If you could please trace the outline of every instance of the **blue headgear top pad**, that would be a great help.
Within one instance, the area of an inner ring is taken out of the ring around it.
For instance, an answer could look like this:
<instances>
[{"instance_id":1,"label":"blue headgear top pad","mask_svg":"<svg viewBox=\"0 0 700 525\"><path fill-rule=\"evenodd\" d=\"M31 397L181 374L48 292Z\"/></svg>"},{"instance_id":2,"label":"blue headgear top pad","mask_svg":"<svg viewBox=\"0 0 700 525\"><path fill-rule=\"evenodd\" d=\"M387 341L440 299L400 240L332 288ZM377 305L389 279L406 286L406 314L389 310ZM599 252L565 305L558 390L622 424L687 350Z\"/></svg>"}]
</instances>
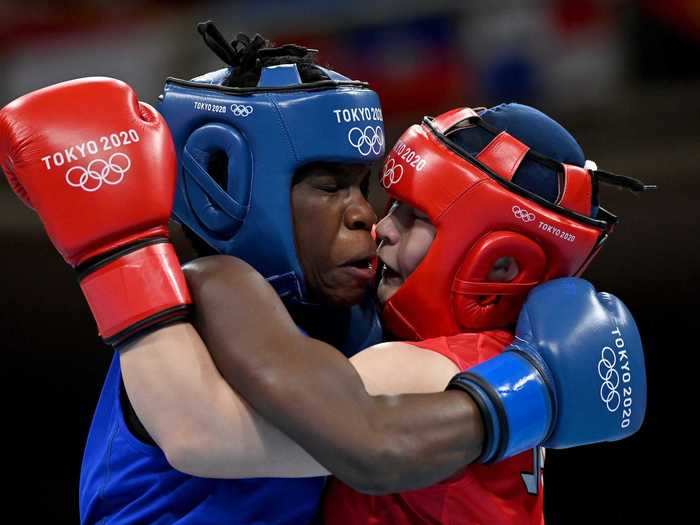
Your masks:
<instances>
[{"instance_id":1,"label":"blue headgear top pad","mask_svg":"<svg viewBox=\"0 0 700 525\"><path fill-rule=\"evenodd\" d=\"M517 103L506 103L481 111L480 116L491 128L478 127L464 128L456 131L450 136L453 140L471 154L475 156L492 141L497 132L506 131L537 152L558 162L584 167L585 161L583 150L571 134L557 122L537 109ZM525 157L513 178L514 183L542 197L554 203L559 195L559 179L556 170Z\"/></svg>"},{"instance_id":2,"label":"blue headgear top pad","mask_svg":"<svg viewBox=\"0 0 700 525\"><path fill-rule=\"evenodd\" d=\"M294 174L302 166L315 162L367 164L383 158L385 149L383 118L378 96L365 83L351 80L333 71L321 68L330 79L311 83L302 83L297 66L293 64L263 67L257 88L226 87L221 85L231 71L224 69L187 81L171 78L167 80L159 109L169 124L176 147L179 168L174 209L174 217L219 253L233 255L244 259L268 279L281 295L303 300L305 295L303 275L296 252L291 205L291 188ZM212 175L210 167L214 163L227 169L225 188Z\"/></svg>"}]
</instances>

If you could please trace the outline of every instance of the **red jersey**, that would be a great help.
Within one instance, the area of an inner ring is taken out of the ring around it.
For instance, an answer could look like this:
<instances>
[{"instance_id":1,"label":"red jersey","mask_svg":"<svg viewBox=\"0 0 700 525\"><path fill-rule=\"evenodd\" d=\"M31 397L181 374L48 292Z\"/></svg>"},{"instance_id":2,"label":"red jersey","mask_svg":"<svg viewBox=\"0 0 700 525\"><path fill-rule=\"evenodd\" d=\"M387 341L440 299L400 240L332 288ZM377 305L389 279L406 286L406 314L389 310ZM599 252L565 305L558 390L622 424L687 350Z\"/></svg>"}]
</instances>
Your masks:
<instances>
[{"instance_id":1,"label":"red jersey","mask_svg":"<svg viewBox=\"0 0 700 525\"><path fill-rule=\"evenodd\" d=\"M543 449L534 449L491 465L472 464L461 473L441 483L424 489L382 496L363 495L334 478L330 481L324 502L324 518L327 525L415 525L419 524L540 525L544 524L542 475ZM487 331L431 339L410 344L439 353L450 358L462 371L497 355L512 341L512 334L504 331Z\"/></svg>"}]
</instances>

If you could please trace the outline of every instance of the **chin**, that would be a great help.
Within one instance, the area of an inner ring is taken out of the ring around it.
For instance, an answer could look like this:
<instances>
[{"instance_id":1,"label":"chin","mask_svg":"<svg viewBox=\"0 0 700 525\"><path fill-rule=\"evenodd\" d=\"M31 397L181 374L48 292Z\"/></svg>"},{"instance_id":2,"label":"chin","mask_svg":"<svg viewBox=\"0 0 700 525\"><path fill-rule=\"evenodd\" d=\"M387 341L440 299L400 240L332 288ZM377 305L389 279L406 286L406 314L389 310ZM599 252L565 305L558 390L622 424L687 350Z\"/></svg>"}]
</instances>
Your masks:
<instances>
[{"instance_id":1,"label":"chin","mask_svg":"<svg viewBox=\"0 0 700 525\"><path fill-rule=\"evenodd\" d=\"M327 294L327 299L330 304L341 307L350 307L361 303L364 299L368 290L366 287L353 287L351 288L347 288L336 290L329 294Z\"/></svg>"},{"instance_id":2,"label":"chin","mask_svg":"<svg viewBox=\"0 0 700 525\"><path fill-rule=\"evenodd\" d=\"M398 286L391 286L384 284L381 281L377 289L377 298L380 304L383 305L398 291Z\"/></svg>"}]
</instances>

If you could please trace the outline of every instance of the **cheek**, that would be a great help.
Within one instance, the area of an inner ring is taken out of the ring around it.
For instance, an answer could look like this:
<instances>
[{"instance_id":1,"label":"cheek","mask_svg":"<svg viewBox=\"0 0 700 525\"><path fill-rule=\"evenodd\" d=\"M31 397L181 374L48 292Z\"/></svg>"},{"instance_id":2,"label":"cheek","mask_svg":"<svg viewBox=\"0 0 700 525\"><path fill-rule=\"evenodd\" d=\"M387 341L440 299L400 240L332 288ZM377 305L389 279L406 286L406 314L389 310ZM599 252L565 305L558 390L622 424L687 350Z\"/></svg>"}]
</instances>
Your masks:
<instances>
[{"instance_id":1,"label":"cheek","mask_svg":"<svg viewBox=\"0 0 700 525\"><path fill-rule=\"evenodd\" d=\"M310 235L320 243L324 244L328 249L332 244L333 240L337 237L338 233L340 219L338 211L330 204L316 206L308 218L308 228Z\"/></svg>"},{"instance_id":2,"label":"cheek","mask_svg":"<svg viewBox=\"0 0 700 525\"><path fill-rule=\"evenodd\" d=\"M316 258L317 244L314 239L314 216L316 212L313 201L308 194L300 189L295 188L292 201L293 207L293 222L297 252L304 270L306 274L311 269L307 266Z\"/></svg>"},{"instance_id":3,"label":"cheek","mask_svg":"<svg viewBox=\"0 0 700 525\"><path fill-rule=\"evenodd\" d=\"M428 252L435 235L433 227L422 227L417 225L411 229L404 245L404 249L400 252L399 267L404 278L409 276L418 266Z\"/></svg>"},{"instance_id":4,"label":"cheek","mask_svg":"<svg viewBox=\"0 0 700 525\"><path fill-rule=\"evenodd\" d=\"M337 217L333 207L319 199L308 198L305 202L295 202L294 223L298 252L306 264L318 265L327 257L332 249L337 232Z\"/></svg>"}]
</instances>

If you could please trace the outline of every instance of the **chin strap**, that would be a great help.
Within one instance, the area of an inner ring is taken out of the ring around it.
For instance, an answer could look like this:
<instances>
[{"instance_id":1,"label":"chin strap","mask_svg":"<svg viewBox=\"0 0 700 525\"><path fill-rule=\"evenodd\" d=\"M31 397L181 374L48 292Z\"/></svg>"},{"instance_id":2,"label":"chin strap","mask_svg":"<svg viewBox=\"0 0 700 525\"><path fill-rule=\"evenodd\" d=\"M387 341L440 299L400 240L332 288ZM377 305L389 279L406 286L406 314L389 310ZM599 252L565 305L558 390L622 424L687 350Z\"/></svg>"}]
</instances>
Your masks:
<instances>
[{"instance_id":1,"label":"chin strap","mask_svg":"<svg viewBox=\"0 0 700 525\"><path fill-rule=\"evenodd\" d=\"M656 190L658 186L646 184L639 180L634 178L625 176L602 170L597 169L597 166L591 161L586 161L588 165L589 162L595 167L589 171L602 183L627 189L633 192L638 193L647 191Z\"/></svg>"}]
</instances>

